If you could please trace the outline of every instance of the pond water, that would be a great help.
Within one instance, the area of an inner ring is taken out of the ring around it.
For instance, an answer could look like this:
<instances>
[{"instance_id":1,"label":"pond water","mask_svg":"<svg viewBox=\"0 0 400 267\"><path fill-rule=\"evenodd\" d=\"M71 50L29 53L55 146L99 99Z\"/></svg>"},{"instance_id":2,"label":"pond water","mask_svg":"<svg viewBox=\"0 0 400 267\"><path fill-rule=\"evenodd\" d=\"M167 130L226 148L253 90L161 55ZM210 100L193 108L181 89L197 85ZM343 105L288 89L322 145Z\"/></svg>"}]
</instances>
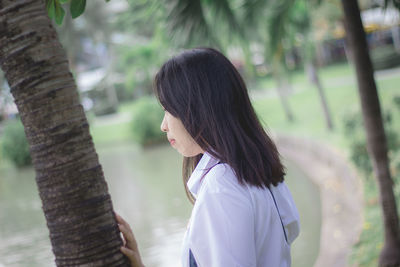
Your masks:
<instances>
[{"instance_id":1,"label":"pond water","mask_svg":"<svg viewBox=\"0 0 400 267\"><path fill-rule=\"evenodd\" d=\"M144 149L129 143L97 148L115 209L130 223L137 239L146 266L153 267L173 267L180 266L180 252L181 242L190 215L191 205L186 198L181 179L181 156L169 146L165 145ZM41 204L34 179L34 172L32 168L27 168L20 170L7 166L0 169L0 267L9 267L25 266L36 267L55 266L45 221L41 208ZM292 193L300 213L302 230L299 237L292 246L292 267L307 267L312 266L318 254L320 233L321 216L319 192L317 187L293 164L286 161L287 171L286 182Z\"/></svg>"}]
</instances>

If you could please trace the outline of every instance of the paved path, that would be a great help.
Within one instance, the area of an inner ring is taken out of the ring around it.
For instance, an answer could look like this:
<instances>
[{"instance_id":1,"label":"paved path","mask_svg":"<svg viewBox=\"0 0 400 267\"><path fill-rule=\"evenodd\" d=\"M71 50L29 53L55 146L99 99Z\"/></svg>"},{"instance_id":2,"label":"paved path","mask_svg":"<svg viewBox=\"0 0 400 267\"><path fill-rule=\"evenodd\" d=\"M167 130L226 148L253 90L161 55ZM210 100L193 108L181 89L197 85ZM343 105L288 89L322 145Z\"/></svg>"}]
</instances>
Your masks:
<instances>
[{"instance_id":1,"label":"paved path","mask_svg":"<svg viewBox=\"0 0 400 267\"><path fill-rule=\"evenodd\" d=\"M348 259L353 245L358 241L362 229L363 217L363 193L361 181L358 177L355 171L347 161L345 156L332 148L312 140L303 138L279 135L274 138L276 142L281 155L299 166L312 181L319 187L322 204L322 220L320 244L320 251L314 267L343 267L348 266Z\"/></svg>"}]
</instances>

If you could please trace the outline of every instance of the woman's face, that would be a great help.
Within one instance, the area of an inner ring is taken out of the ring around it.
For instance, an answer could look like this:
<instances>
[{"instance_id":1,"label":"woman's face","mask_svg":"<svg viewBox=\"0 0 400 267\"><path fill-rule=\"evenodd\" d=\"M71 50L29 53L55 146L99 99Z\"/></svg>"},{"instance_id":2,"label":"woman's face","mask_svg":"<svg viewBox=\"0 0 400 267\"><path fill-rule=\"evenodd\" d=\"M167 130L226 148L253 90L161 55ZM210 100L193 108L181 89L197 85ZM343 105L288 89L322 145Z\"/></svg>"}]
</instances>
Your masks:
<instances>
[{"instance_id":1,"label":"woman's face","mask_svg":"<svg viewBox=\"0 0 400 267\"><path fill-rule=\"evenodd\" d=\"M167 137L172 147L176 149L179 153L186 157L192 157L204 152L198 144L194 140L184 127L180 119L176 118L167 111L165 111L164 117L161 126L161 131L165 132L167 133Z\"/></svg>"}]
</instances>

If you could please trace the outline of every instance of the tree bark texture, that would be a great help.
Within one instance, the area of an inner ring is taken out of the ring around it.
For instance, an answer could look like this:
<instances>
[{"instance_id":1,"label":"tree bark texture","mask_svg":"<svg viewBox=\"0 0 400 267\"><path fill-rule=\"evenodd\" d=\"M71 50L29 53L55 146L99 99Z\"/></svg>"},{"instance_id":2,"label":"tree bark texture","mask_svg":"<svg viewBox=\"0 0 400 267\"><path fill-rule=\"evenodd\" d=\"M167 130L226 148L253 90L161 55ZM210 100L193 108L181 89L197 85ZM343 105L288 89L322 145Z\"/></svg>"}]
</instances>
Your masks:
<instances>
[{"instance_id":1,"label":"tree bark texture","mask_svg":"<svg viewBox=\"0 0 400 267\"><path fill-rule=\"evenodd\" d=\"M0 65L4 72L9 84L21 117L29 144L35 170L37 183L49 232L57 266L129 266L127 259L120 252L121 240L106 182L89 131L89 126L79 99L76 85L69 70L67 58L45 9L44 0L0 0Z\"/></svg>"},{"instance_id":2,"label":"tree bark texture","mask_svg":"<svg viewBox=\"0 0 400 267\"><path fill-rule=\"evenodd\" d=\"M359 7L356 0L342 0L342 4L345 16L345 25L354 64L356 70L358 85L364 123L366 131L368 151L374 167L374 171L378 184L380 192L380 199L384 224L384 245L380 255L379 262L379 266L400 266L400 230L395 198L393 191L393 183L389 169L389 162L387 152L387 142L384 130L377 88L375 83L373 69L369 54L367 42L360 15Z\"/></svg>"}]
</instances>

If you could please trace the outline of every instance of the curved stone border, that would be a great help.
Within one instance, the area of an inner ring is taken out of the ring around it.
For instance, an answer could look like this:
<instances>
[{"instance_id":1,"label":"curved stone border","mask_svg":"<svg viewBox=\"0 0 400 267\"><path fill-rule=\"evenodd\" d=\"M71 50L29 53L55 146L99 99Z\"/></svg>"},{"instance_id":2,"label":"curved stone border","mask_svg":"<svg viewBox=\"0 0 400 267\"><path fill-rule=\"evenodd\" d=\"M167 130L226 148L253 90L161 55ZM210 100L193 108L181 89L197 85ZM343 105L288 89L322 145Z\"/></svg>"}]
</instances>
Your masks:
<instances>
[{"instance_id":1,"label":"curved stone border","mask_svg":"<svg viewBox=\"0 0 400 267\"><path fill-rule=\"evenodd\" d=\"M347 161L345 156L331 147L313 140L279 134L274 136L274 139L282 156L300 167L309 178L319 187L322 204L322 219L320 245L320 249L319 254L314 266L319 267L325 266L336 267L348 266L348 259L352 246L358 241L362 229L363 217L363 188L361 182L354 169Z\"/></svg>"}]
</instances>

